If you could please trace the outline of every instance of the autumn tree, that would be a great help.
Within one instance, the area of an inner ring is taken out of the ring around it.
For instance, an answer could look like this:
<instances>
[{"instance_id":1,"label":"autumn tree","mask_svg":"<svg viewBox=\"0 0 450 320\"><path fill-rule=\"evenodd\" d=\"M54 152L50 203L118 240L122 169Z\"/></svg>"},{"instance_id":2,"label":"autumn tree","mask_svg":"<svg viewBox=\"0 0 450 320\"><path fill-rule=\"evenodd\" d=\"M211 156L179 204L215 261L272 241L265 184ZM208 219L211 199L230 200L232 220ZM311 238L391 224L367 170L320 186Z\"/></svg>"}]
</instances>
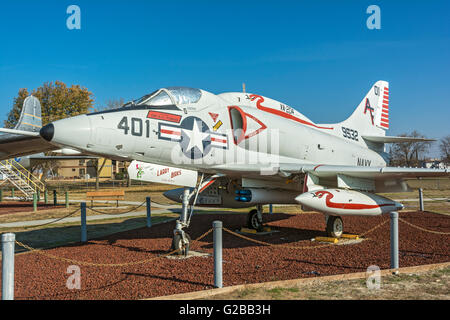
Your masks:
<instances>
[{"instance_id":1,"label":"autumn tree","mask_svg":"<svg viewBox=\"0 0 450 320\"><path fill-rule=\"evenodd\" d=\"M14 98L13 106L11 110L8 115L6 120L4 120L4 127L7 128L13 128L16 124L18 121L23 105L24 100L29 96L28 90L25 88L21 88L18 93L18 96Z\"/></svg>"},{"instance_id":2,"label":"autumn tree","mask_svg":"<svg viewBox=\"0 0 450 320\"><path fill-rule=\"evenodd\" d=\"M32 91L31 94L40 100L41 108L42 124L44 125L50 122L61 119L86 113L92 108L93 104L92 93L85 88L75 85L68 87L60 81L46 82L40 87ZM4 123L5 128L13 128L19 120L25 98L30 95L29 91L25 88L19 90L18 96L14 98L13 106ZM38 167L34 168L43 172L42 180L45 179L46 174L57 166L57 162L50 161L40 163Z\"/></svg>"},{"instance_id":3,"label":"autumn tree","mask_svg":"<svg viewBox=\"0 0 450 320\"><path fill-rule=\"evenodd\" d=\"M426 152L428 152L431 142L427 141L416 141L412 142L407 142L393 143L389 151L391 158L391 165L398 166L416 167L420 166L420 160L424 160ZM405 133L399 136L403 137L427 138L415 130L409 134Z\"/></svg>"},{"instance_id":4,"label":"autumn tree","mask_svg":"<svg viewBox=\"0 0 450 320\"><path fill-rule=\"evenodd\" d=\"M40 100L42 111L42 121L43 125L53 121L69 117L87 113L93 106L92 93L85 88L83 88L78 85L72 85L70 88L60 81L46 82L40 87L32 91L31 94ZM19 119L24 100L29 94L27 89L20 89L18 95L14 100L14 104L12 109L9 113L7 118L4 122L5 127L10 128L15 126Z\"/></svg>"}]
</instances>

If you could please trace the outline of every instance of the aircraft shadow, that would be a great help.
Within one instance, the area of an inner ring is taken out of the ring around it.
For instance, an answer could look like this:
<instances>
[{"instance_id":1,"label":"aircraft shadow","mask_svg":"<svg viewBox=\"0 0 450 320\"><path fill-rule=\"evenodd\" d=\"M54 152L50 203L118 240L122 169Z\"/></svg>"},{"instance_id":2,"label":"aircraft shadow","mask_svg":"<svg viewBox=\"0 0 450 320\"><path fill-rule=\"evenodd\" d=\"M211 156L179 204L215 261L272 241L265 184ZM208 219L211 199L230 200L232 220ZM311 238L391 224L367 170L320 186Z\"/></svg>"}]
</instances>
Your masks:
<instances>
[{"instance_id":1,"label":"aircraft shadow","mask_svg":"<svg viewBox=\"0 0 450 320\"><path fill-rule=\"evenodd\" d=\"M175 224L175 220L159 223L155 220L159 218L154 217L155 224L150 228L145 227L146 223L145 217L127 219L123 222L103 223L88 222L88 243L80 243L80 226L49 226L49 228L19 232L16 233L16 239L34 248L74 247L92 244L116 247L135 252L144 252L156 254L166 253L170 248L173 231ZM189 228L185 229L192 239L196 239L211 228L213 221L220 220L225 227L233 231L237 231L246 224L247 213L235 213L227 211L222 214L211 213L194 215ZM272 228L277 231L266 235L244 235L250 238L274 244L291 243L325 235L324 231L302 228L280 227ZM240 248L261 245L241 238L223 231L223 248ZM147 249L141 244L136 246L126 240L163 240L167 241L167 248ZM264 223L289 219L292 215L276 213L272 215L264 214ZM200 245L196 248L212 248L213 237L212 232L200 241ZM16 244L16 253L27 251Z\"/></svg>"}]
</instances>

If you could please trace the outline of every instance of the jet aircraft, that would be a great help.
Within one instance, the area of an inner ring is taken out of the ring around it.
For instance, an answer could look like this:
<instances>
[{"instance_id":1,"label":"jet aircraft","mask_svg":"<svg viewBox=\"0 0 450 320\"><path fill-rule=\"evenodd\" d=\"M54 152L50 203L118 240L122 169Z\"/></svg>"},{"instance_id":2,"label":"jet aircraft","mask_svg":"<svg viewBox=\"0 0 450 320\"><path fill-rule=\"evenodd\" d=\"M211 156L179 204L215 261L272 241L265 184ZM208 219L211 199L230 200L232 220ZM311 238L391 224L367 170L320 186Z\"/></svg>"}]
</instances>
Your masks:
<instances>
[{"instance_id":1,"label":"jet aircraft","mask_svg":"<svg viewBox=\"0 0 450 320\"><path fill-rule=\"evenodd\" d=\"M216 95L205 90L183 87L162 88L115 109L87 114L52 122L39 130L45 148L70 148L84 153L132 162L127 171L133 179L173 184L183 187L164 193L169 198L182 203L182 212L174 230L173 247L183 252L188 251L190 238L184 230L189 227L195 205L233 208L256 207L249 212L247 222L250 227L260 229L263 223L263 204L300 204L323 213L326 220L326 231L330 236L339 237L343 234L343 215L377 215L403 209L403 205L376 193L410 191L404 178L449 176L448 170L388 167L388 155L385 151L385 143L431 140L418 138L385 136L389 126L389 84L385 81L376 81L348 119L338 123L328 124L315 123L297 110L286 104L261 95L242 92L229 92ZM22 132L12 131L18 135Z\"/></svg>"}]
</instances>

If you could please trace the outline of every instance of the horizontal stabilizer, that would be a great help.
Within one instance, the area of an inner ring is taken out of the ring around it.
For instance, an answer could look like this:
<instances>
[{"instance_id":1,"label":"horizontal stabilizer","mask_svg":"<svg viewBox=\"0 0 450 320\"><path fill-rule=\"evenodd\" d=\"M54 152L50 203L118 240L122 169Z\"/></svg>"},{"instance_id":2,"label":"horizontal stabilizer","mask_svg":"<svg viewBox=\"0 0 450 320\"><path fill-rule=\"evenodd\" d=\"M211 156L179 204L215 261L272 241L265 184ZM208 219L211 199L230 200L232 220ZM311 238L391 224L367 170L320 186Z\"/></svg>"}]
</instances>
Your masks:
<instances>
[{"instance_id":1,"label":"horizontal stabilizer","mask_svg":"<svg viewBox=\"0 0 450 320\"><path fill-rule=\"evenodd\" d=\"M365 135L361 136L367 141L369 141L377 143L391 143L412 142L428 142L435 141L437 140L431 139L412 137L407 137L387 136L363 136Z\"/></svg>"},{"instance_id":2,"label":"horizontal stabilizer","mask_svg":"<svg viewBox=\"0 0 450 320\"><path fill-rule=\"evenodd\" d=\"M0 128L0 132L14 134L28 136L36 137L39 136L39 132L35 132L29 131L20 130L4 128Z\"/></svg>"}]
</instances>

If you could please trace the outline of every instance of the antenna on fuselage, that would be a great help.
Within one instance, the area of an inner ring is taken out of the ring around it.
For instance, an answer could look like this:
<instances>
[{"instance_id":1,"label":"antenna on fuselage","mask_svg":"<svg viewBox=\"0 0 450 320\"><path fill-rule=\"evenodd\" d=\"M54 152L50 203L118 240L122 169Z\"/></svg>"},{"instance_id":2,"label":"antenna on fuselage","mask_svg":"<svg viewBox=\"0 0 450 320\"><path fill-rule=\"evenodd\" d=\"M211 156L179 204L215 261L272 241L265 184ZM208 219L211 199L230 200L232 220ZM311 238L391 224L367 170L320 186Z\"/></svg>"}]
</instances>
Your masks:
<instances>
[{"instance_id":1,"label":"antenna on fuselage","mask_svg":"<svg viewBox=\"0 0 450 320\"><path fill-rule=\"evenodd\" d=\"M243 91L244 94L246 92L245 87L245 83L243 83L242 85Z\"/></svg>"}]
</instances>

